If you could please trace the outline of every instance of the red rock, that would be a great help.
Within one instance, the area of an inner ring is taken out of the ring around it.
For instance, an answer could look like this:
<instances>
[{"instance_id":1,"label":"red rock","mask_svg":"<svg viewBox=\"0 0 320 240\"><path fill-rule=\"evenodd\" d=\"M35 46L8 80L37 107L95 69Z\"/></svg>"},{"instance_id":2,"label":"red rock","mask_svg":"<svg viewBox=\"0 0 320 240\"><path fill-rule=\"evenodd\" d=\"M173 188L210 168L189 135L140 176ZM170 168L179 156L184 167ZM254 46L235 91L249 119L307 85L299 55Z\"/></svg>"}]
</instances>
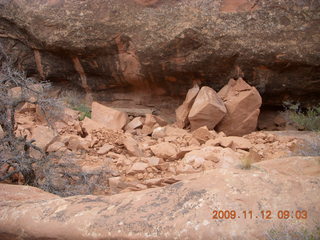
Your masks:
<instances>
[{"instance_id":1,"label":"red rock","mask_svg":"<svg viewBox=\"0 0 320 240\"><path fill-rule=\"evenodd\" d=\"M190 89L189 90L184 101L176 110L176 122L178 127L183 128L189 123L188 116L188 115L196 97L199 91L200 90L198 85L196 84Z\"/></svg>"},{"instance_id":2,"label":"red rock","mask_svg":"<svg viewBox=\"0 0 320 240\"><path fill-rule=\"evenodd\" d=\"M144 182L148 187L161 186L163 185L161 184L165 181L164 180L163 178L155 178L153 179L149 179L144 181Z\"/></svg>"},{"instance_id":3,"label":"red rock","mask_svg":"<svg viewBox=\"0 0 320 240\"><path fill-rule=\"evenodd\" d=\"M195 150L199 150L200 148L200 146L190 146L186 147L181 147L176 155L170 158L171 159L175 160L183 158L187 153Z\"/></svg>"},{"instance_id":4,"label":"red rock","mask_svg":"<svg viewBox=\"0 0 320 240\"><path fill-rule=\"evenodd\" d=\"M167 121L166 121L162 118L159 116L154 116L154 117L156 121L159 125L160 126L162 127L167 125L168 124Z\"/></svg>"},{"instance_id":5,"label":"red rock","mask_svg":"<svg viewBox=\"0 0 320 240\"><path fill-rule=\"evenodd\" d=\"M132 156L141 157L144 155L140 148L139 147L139 146L136 140L129 136L130 137L126 137L123 141L124 146L125 146L128 151Z\"/></svg>"},{"instance_id":6,"label":"red rock","mask_svg":"<svg viewBox=\"0 0 320 240\"><path fill-rule=\"evenodd\" d=\"M148 161L148 165L152 167L153 166L155 166L159 165L162 159L155 157L150 157L146 159Z\"/></svg>"},{"instance_id":7,"label":"red rock","mask_svg":"<svg viewBox=\"0 0 320 240\"><path fill-rule=\"evenodd\" d=\"M35 112L36 110L36 105L31 103L27 103L29 102L25 103L24 103L18 106L16 110L16 112L22 113L31 112Z\"/></svg>"},{"instance_id":8,"label":"red rock","mask_svg":"<svg viewBox=\"0 0 320 240\"><path fill-rule=\"evenodd\" d=\"M105 128L110 129L119 130L121 129L127 124L128 118L127 114L123 112L105 106L96 102L92 102L92 120L104 125Z\"/></svg>"},{"instance_id":9,"label":"red rock","mask_svg":"<svg viewBox=\"0 0 320 240\"><path fill-rule=\"evenodd\" d=\"M176 172L179 174L190 174L198 172L198 170L194 169L192 166L187 164L188 165L178 165L177 168Z\"/></svg>"},{"instance_id":10,"label":"red rock","mask_svg":"<svg viewBox=\"0 0 320 240\"><path fill-rule=\"evenodd\" d=\"M46 150L47 146L52 142L55 137L55 133L54 132L51 128L44 126L37 126L32 129L31 128L32 137L35 141L35 145L42 149L42 150Z\"/></svg>"},{"instance_id":11,"label":"red rock","mask_svg":"<svg viewBox=\"0 0 320 240\"><path fill-rule=\"evenodd\" d=\"M167 122L160 117L152 115L153 114L146 114L145 121L142 129L142 133L149 135L152 134L153 130L158 127L167 125Z\"/></svg>"},{"instance_id":12,"label":"red rock","mask_svg":"<svg viewBox=\"0 0 320 240\"><path fill-rule=\"evenodd\" d=\"M131 168L127 171L127 174L135 174L144 172L148 166L149 165L143 162L137 162L133 164Z\"/></svg>"},{"instance_id":13,"label":"red rock","mask_svg":"<svg viewBox=\"0 0 320 240\"><path fill-rule=\"evenodd\" d=\"M68 139L67 144L67 148L72 151L85 150L87 151L89 148L90 143L78 136L72 136Z\"/></svg>"},{"instance_id":14,"label":"red rock","mask_svg":"<svg viewBox=\"0 0 320 240\"><path fill-rule=\"evenodd\" d=\"M174 136L181 137L185 136L189 134L186 130L174 127L168 126L166 126L165 129L166 136Z\"/></svg>"},{"instance_id":15,"label":"red rock","mask_svg":"<svg viewBox=\"0 0 320 240\"><path fill-rule=\"evenodd\" d=\"M149 126L147 127L153 128L153 127L157 122L154 116L155 115L150 114L146 114L145 117L145 118L144 126Z\"/></svg>"},{"instance_id":16,"label":"red rock","mask_svg":"<svg viewBox=\"0 0 320 240\"><path fill-rule=\"evenodd\" d=\"M200 127L205 126L209 129L213 129L222 119L226 113L226 109L223 102L218 95L212 88L206 87L202 87L199 92L193 104L188 116L189 122L190 120L191 129L194 130Z\"/></svg>"},{"instance_id":17,"label":"red rock","mask_svg":"<svg viewBox=\"0 0 320 240\"><path fill-rule=\"evenodd\" d=\"M51 144L47 147L47 152L56 152L66 150L65 144L59 141L57 141Z\"/></svg>"},{"instance_id":18,"label":"red rock","mask_svg":"<svg viewBox=\"0 0 320 240\"><path fill-rule=\"evenodd\" d=\"M63 110L63 115L62 117L64 122L66 122L66 123L70 121L77 121L79 118L79 112L69 108L65 107Z\"/></svg>"},{"instance_id":19,"label":"red rock","mask_svg":"<svg viewBox=\"0 0 320 240\"><path fill-rule=\"evenodd\" d=\"M155 128L152 133L152 137L156 139L158 138L162 138L166 136L166 128L164 127L157 127L159 128Z\"/></svg>"},{"instance_id":20,"label":"red rock","mask_svg":"<svg viewBox=\"0 0 320 240\"><path fill-rule=\"evenodd\" d=\"M200 142L201 144L204 143L210 139L214 137L214 134L208 130L207 126L202 126L204 127L201 127L197 129L192 132L192 136Z\"/></svg>"},{"instance_id":21,"label":"red rock","mask_svg":"<svg viewBox=\"0 0 320 240\"><path fill-rule=\"evenodd\" d=\"M104 125L89 118L85 117L83 121L81 123L82 128L85 129L86 132L90 134L93 130L96 130L101 129L106 127Z\"/></svg>"},{"instance_id":22,"label":"red rock","mask_svg":"<svg viewBox=\"0 0 320 240\"><path fill-rule=\"evenodd\" d=\"M188 142L189 146L200 146L201 145L199 141L196 139L192 137Z\"/></svg>"},{"instance_id":23,"label":"red rock","mask_svg":"<svg viewBox=\"0 0 320 240\"><path fill-rule=\"evenodd\" d=\"M102 147L101 146L97 152L98 155L102 155L107 154L110 150L114 148L114 146L110 144L104 144Z\"/></svg>"},{"instance_id":24,"label":"red rock","mask_svg":"<svg viewBox=\"0 0 320 240\"><path fill-rule=\"evenodd\" d=\"M218 94L223 100L227 109L227 114L218 125L217 128L218 131L222 131L229 136L231 135L236 136L241 136L249 133L255 130L257 126L258 117L260 112L260 108L262 101L261 97L259 93L256 89L247 84L242 78L235 80L231 79L227 85L220 90Z\"/></svg>"},{"instance_id":25,"label":"red rock","mask_svg":"<svg viewBox=\"0 0 320 240\"><path fill-rule=\"evenodd\" d=\"M230 137L218 137L215 139L208 140L206 143L207 146L219 146L219 145L226 148L231 148L235 150L239 149L248 150L252 148L252 144L251 143L248 139L241 137L236 136L232 136Z\"/></svg>"},{"instance_id":26,"label":"red rock","mask_svg":"<svg viewBox=\"0 0 320 240\"><path fill-rule=\"evenodd\" d=\"M151 146L151 149L155 156L159 157L160 158L167 159L171 157L171 156L175 156L177 154L177 150L175 146L175 145L172 144L167 142L163 142L153 146Z\"/></svg>"},{"instance_id":27,"label":"red rock","mask_svg":"<svg viewBox=\"0 0 320 240\"><path fill-rule=\"evenodd\" d=\"M142 117L136 117L128 123L125 127L126 132L127 131L130 130L134 130L134 129L142 127L144 122Z\"/></svg>"},{"instance_id":28,"label":"red rock","mask_svg":"<svg viewBox=\"0 0 320 240\"><path fill-rule=\"evenodd\" d=\"M235 149L239 149L248 150L252 148L252 145L250 141L249 140L242 137L238 137L234 136L236 137L226 137L232 140L232 147Z\"/></svg>"},{"instance_id":29,"label":"red rock","mask_svg":"<svg viewBox=\"0 0 320 240\"><path fill-rule=\"evenodd\" d=\"M25 99L31 102L35 102L37 101L37 97L38 95L43 93L43 88L41 84L35 84L28 86L31 90L26 89L25 88L23 92L21 87L15 87L8 90L8 96L13 99L17 100L18 99Z\"/></svg>"},{"instance_id":30,"label":"red rock","mask_svg":"<svg viewBox=\"0 0 320 240\"><path fill-rule=\"evenodd\" d=\"M219 162L220 160L218 156L212 151L213 149L214 148L207 147L197 150L190 151L189 153L186 153L183 159L183 162L189 164L193 162L197 159L201 159L214 162Z\"/></svg>"}]
</instances>

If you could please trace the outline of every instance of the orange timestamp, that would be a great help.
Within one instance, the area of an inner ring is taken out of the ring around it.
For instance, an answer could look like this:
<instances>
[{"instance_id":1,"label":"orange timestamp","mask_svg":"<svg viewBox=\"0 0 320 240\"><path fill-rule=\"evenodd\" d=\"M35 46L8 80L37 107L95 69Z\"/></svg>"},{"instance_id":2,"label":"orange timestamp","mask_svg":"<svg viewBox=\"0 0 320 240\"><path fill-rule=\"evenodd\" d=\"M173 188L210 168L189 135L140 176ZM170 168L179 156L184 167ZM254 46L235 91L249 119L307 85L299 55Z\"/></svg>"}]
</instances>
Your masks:
<instances>
[{"instance_id":1,"label":"orange timestamp","mask_svg":"<svg viewBox=\"0 0 320 240\"><path fill-rule=\"evenodd\" d=\"M263 210L258 212L254 212L251 210L238 211L232 210L213 210L212 213L212 219L218 219L216 220L227 219L259 219L270 220L275 218L278 219L296 219L300 220L307 219L308 217L308 212L305 210L294 210L296 211L282 210L275 211L267 210Z\"/></svg>"}]
</instances>

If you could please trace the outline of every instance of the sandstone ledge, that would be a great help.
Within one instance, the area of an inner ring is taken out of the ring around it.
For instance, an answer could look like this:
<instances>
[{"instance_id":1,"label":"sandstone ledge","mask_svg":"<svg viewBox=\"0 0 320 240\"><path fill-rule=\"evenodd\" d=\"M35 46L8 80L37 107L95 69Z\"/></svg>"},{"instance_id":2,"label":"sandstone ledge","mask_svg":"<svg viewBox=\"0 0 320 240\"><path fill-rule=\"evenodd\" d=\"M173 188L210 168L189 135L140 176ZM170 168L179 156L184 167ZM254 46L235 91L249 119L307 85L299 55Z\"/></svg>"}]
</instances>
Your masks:
<instances>
[{"instance_id":1,"label":"sandstone ledge","mask_svg":"<svg viewBox=\"0 0 320 240\"><path fill-rule=\"evenodd\" d=\"M312 229L319 219L320 209L319 189L320 179L320 170L319 157L294 157L290 158L270 160L255 164L252 170L230 169L217 169L194 177L163 188L150 189L145 191L125 193L111 196L76 196L65 198L35 198L18 201L10 201L8 197L1 199L0 208L0 239L7 239L213 239L263 239L268 231L282 225L291 226L297 230L301 228ZM303 209L308 211L308 218L304 220L291 219L283 220L275 218L278 210L285 210L294 211ZM235 210L242 218L231 220L212 220L212 210ZM264 220L260 218L252 219L243 219L242 210L252 210L255 216L261 211L271 210L274 218L270 220ZM270 166L283 166L279 172L273 167L268 168L268 162ZM29 186L29 195L37 190ZM312 169L312 171L303 171L302 169Z\"/></svg>"}]
</instances>

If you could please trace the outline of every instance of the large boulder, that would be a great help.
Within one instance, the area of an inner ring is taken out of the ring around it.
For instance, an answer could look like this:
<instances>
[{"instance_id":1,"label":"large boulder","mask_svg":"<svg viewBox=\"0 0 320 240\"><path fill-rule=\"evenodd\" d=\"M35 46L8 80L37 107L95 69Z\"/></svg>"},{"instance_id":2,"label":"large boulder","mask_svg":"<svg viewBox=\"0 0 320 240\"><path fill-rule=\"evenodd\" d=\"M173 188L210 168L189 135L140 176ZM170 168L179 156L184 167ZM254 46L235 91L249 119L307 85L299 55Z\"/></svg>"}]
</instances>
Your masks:
<instances>
[{"instance_id":1,"label":"large boulder","mask_svg":"<svg viewBox=\"0 0 320 240\"><path fill-rule=\"evenodd\" d=\"M103 105L93 101L92 106L92 120L104 125L105 128L110 129L116 130L120 130L126 125L128 121L128 114L117 110Z\"/></svg>"},{"instance_id":2,"label":"large boulder","mask_svg":"<svg viewBox=\"0 0 320 240\"><path fill-rule=\"evenodd\" d=\"M241 78L237 80L231 79L227 85L219 91L218 95L222 98L224 102L227 109L227 114L218 125L217 128L218 131L223 131L225 134L235 136L241 136L250 133L256 129L262 101L261 97L259 93L256 88L249 85Z\"/></svg>"},{"instance_id":3,"label":"large boulder","mask_svg":"<svg viewBox=\"0 0 320 240\"><path fill-rule=\"evenodd\" d=\"M133 0L124 1L112 0L107 1L95 0L1 0L0 5L0 39L6 52L20 67L30 74L36 74L42 78L51 80L64 79L70 80L86 89L98 90L107 89L116 89L127 93L127 86L134 86L149 93L185 94L194 80L204 81L215 88L221 88L229 78L243 76L261 92L267 102L281 104L286 94L303 102L306 98L318 102L320 85L318 84L320 59L319 38L319 1L303 0L238 0L181 0L153 1Z\"/></svg>"},{"instance_id":4,"label":"large boulder","mask_svg":"<svg viewBox=\"0 0 320 240\"><path fill-rule=\"evenodd\" d=\"M213 129L221 120L225 116L226 112L226 108L222 100L212 88L204 86L200 90L191 108L189 113L188 118L190 122L191 128L193 130L206 125L209 129Z\"/></svg>"},{"instance_id":5,"label":"large boulder","mask_svg":"<svg viewBox=\"0 0 320 240\"><path fill-rule=\"evenodd\" d=\"M188 116L188 115L196 97L199 91L200 90L198 85L194 85L193 88L189 89L187 93L186 97L184 101L176 110L176 122L178 127L183 128L189 123Z\"/></svg>"}]
</instances>

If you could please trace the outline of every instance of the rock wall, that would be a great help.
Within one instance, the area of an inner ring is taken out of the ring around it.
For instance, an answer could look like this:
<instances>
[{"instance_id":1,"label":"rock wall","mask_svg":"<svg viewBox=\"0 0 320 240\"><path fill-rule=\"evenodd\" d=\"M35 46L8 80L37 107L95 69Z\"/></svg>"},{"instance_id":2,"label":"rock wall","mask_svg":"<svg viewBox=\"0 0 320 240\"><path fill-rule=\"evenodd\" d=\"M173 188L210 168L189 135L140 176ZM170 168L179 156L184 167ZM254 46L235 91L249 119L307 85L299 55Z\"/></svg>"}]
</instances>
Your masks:
<instances>
[{"instance_id":1,"label":"rock wall","mask_svg":"<svg viewBox=\"0 0 320 240\"><path fill-rule=\"evenodd\" d=\"M105 0L85 0L81 1L71 0L0 0L0 40L5 50L12 58L19 68L24 70L29 74L53 81L69 80L83 87L87 92L99 90L126 88L143 90L152 94L184 95L194 80L219 90L231 78L243 77L252 85L256 86L263 97L265 104L280 104L284 100L290 98L302 101L319 101L320 84L320 2L311 0L193 0Z\"/></svg>"}]
</instances>

